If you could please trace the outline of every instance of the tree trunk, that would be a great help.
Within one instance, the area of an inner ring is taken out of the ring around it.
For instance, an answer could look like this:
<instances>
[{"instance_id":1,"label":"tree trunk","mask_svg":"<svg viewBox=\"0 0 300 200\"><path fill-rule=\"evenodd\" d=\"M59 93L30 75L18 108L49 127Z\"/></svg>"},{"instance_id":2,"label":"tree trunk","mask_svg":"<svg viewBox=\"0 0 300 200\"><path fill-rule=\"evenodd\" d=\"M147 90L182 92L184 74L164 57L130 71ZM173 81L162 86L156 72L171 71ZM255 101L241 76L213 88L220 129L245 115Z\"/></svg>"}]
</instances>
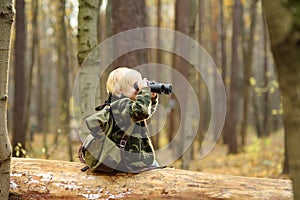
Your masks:
<instances>
[{"instance_id":1,"label":"tree trunk","mask_svg":"<svg viewBox=\"0 0 300 200\"><path fill-rule=\"evenodd\" d=\"M58 27L57 32L57 37L59 42L57 47L58 51L58 71L57 69L58 75L59 92L60 112L60 126L62 131L60 134L66 135L68 139L68 145L69 161L73 161L72 145L72 141L70 133L70 99L69 76L69 59L68 40L67 36L65 20L66 16L65 12L65 4L66 4L65 0L60 0L59 3L60 6L57 12L58 21L57 26Z\"/></svg>"},{"instance_id":2,"label":"tree trunk","mask_svg":"<svg viewBox=\"0 0 300 200\"><path fill-rule=\"evenodd\" d=\"M159 133L161 125L160 120L159 121L161 114L159 109L157 109L156 112L157 118L156 125L154 130L155 130L156 135L152 137L153 145L153 146L155 150L159 149ZM157 9L156 16L157 17L156 22L156 26L159 28L161 27L162 14L161 11L161 0L157 0L157 4L156 5ZM162 57L160 49L153 52L156 52L156 63L160 64L162 61ZM157 29L157 39L156 37L157 46L161 43L160 30L160 29ZM161 80L161 73L162 72L158 71L156 73L157 80Z\"/></svg>"},{"instance_id":3,"label":"tree trunk","mask_svg":"<svg viewBox=\"0 0 300 200\"><path fill-rule=\"evenodd\" d=\"M299 3L296 1L289 1L287 2L279 0L274 1L263 1L263 6L269 31L272 51L278 74L279 85L282 96L283 110L284 108L283 118L286 134L290 174L293 181L294 199L300 199L300 155L299 146L300 136L299 132L300 128L300 101L299 97L300 91L300 70L299 66L300 60L299 54L300 50L299 25L299 18L300 12Z\"/></svg>"},{"instance_id":4,"label":"tree trunk","mask_svg":"<svg viewBox=\"0 0 300 200\"><path fill-rule=\"evenodd\" d=\"M244 80L243 101L244 99L243 108L243 117L241 127L241 144L243 147L246 143L246 132L248 119L249 95L250 87L250 83L249 81L251 76L252 70L252 62L254 42L254 37L256 22L257 8L256 10L258 0L253 0L252 2L251 0L250 13L251 21L250 28L249 39L243 41L243 51L244 57L243 55L244 61Z\"/></svg>"},{"instance_id":5,"label":"tree trunk","mask_svg":"<svg viewBox=\"0 0 300 200\"><path fill-rule=\"evenodd\" d=\"M85 165L79 163L49 160L23 159L13 159L12 166L10 195L11 197L27 199L196 199L292 199L292 188L290 180L254 178L196 172L170 168L154 170L138 174L117 173L112 175L102 174L95 174L88 172L83 173L79 170Z\"/></svg>"},{"instance_id":6,"label":"tree trunk","mask_svg":"<svg viewBox=\"0 0 300 200\"><path fill-rule=\"evenodd\" d=\"M100 1L96 0L87 1L83 0L79 1L78 26L78 64L82 66L78 79L75 81L78 81L77 85L75 86L78 91L78 99L80 108L76 108L81 112L83 117L87 116L94 112L94 108L88 107L87 102L95 101L94 96L96 95L89 92L91 87L92 89L99 81L97 76L93 76L90 78L91 71L90 67L99 67L98 59L95 55L88 57L89 61L86 65L82 65L84 60L87 56L98 43L97 29ZM87 130L83 130L83 134L87 134ZM81 121L84 119L76 119Z\"/></svg>"},{"instance_id":7,"label":"tree trunk","mask_svg":"<svg viewBox=\"0 0 300 200\"><path fill-rule=\"evenodd\" d=\"M81 65L83 61L90 52L98 43L98 38L97 36L98 30L97 30L100 1L98 0L84 1L86 0L79 0L78 26L78 61L79 65Z\"/></svg>"},{"instance_id":8,"label":"tree trunk","mask_svg":"<svg viewBox=\"0 0 300 200\"><path fill-rule=\"evenodd\" d=\"M240 38L241 32L240 34L241 22L241 4L240 0L235 0L234 2L233 13L233 25L232 48L232 60L231 67L232 65L231 73L230 100L229 121L230 121L228 130L230 135L229 136L228 144L229 148L229 153L238 153L237 134L237 129L239 110L238 106L239 98L239 87L238 89L239 81L239 64L240 66L239 58L240 58L238 49L239 49Z\"/></svg>"},{"instance_id":9,"label":"tree trunk","mask_svg":"<svg viewBox=\"0 0 300 200\"><path fill-rule=\"evenodd\" d=\"M187 166L182 168L183 169L189 169L191 161L195 156L195 152L200 152L194 150L198 150L197 147L198 142L193 138L195 133L197 132L196 128L191 128L190 126L186 125L185 130L186 136L185 136L187 141L193 140L192 144L190 146L186 151L183 156L183 160L185 164L183 162L183 166ZM197 22L196 24L198 14L197 5L198 0L191 0L190 3L190 10L189 31L189 36L195 40L196 42L196 28ZM201 74L195 73L194 72L194 66L190 66L188 70L191 77L189 81L191 84L193 88L193 90L198 89L198 85L199 83L198 79L200 75ZM194 108L187 108L188 115L186 119L188 121L192 121L194 117ZM188 100L187 105L190 105L194 101L189 97L193 95L190 90L189 92L188 90ZM191 58L190 64L191 63L197 62L197 57L193 58ZM192 52L189 54L192 56ZM197 99L198 101L198 96Z\"/></svg>"},{"instance_id":10,"label":"tree trunk","mask_svg":"<svg viewBox=\"0 0 300 200\"><path fill-rule=\"evenodd\" d=\"M226 89L226 85L227 69L227 59L226 42L226 28L224 24L224 5L223 1L225 0L219 0L220 18L220 31L221 53L221 60L222 72L222 76Z\"/></svg>"},{"instance_id":11,"label":"tree trunk","mask_svg":"<svg viewBox=\"0 0 300 200\"><path fill-rule=\"evenodd\" d=\"M229 131L230 125L230 99L230 89L228 73L227 66L227 60L226 41L226 31L224 27L224 15L223 11L224 7L224 0L220 0L220 28L221 36L220 34L221 40L221 56L222 72L222 76L224 83L226 92L227 104L226 103L227 108L225 122L222 132L223 143L227 145L229 144L230 140L230 129Z\"/></svg>"},{"instance_id":12,"label":"tree trunk","mask_svg":"<svg viewBox=\"0 0 300 200\"><path fill-rule=\"evenodd\" d=\"M257 97L256 93L253 89L252 100L253 108L255 124L256 129L257 137L261 137L262 135L261 119L260 111L259 106L259 101Z\"/></svg>"},{"instance_id":13,"label":"tree trunk","mask_svg":"<svg viewBox=\"0 0 300 200\"><path fill-rule=\"evenodd\" d=\"M228 111L230 106L229 102L229 98L228 83L227 60L227 56L226 43L227 39L226 32L226 28L224 18L224 0L219 0L219 14L220 32L219 30L220 37L221 61L221 65L222 77L225 87L227 99L227 104L226 102L227 109L226 116L228 116L229 112ZM226 117L224 127L222 132L223 142L224 144L228 144L228 137L229 133L228 128L229 124L229 120L226 120L228 118Z\"/></svg>"},{"instance_id":14,"label":"tree trunk","mask_svg":"<svg viewBox=\"0 0 300 200\"><path fill-rule=\"evenodd\" d=\"M206 22L205 15L205 3L209 1L202 0L198 0L198 28L199 26L198 40L199 44L203 46L205 41L204 34L205 20ZM201 79L199 74L198 83L198 91L202 91L201 92L197 92L197 94L200 106L201 113L203 113L202 116L207 116L208 114L207 109L208 97L208 93L205 84ZM206 132L207 122L206 117L200 117L199 127L197 135L198 136L198 140L200 144L198 149L201 149L201 145L203 141L204 137L204 133ZM197 61L201 63L201 54L198 59L200 59Z\"/></svg>"},{"instance_id":15,"label":"tree trunk","mask_svg":"<svg viewBox=\"0 0 300 200\"><path fill-rule=\"evenodd\" d=\"M182 128L177 133L183 133L180 141L176 141L178 145L173 151L184 152L185 142L189 140L185 138L189 136L189 132L186 132L186 121L189 120L185 118L190 117L187 110L187 101L189 93L185 84L179 82L173 79L173 87L178 89L179 96L177 96L178 101L175 105L172 118L172 120L169 125L173 127L172 134L175 135L174 127ZM189 35L190 28L189 23L191 19L191 5L192 1L176 0L175 7L175 30L176 30L184 34ZM174 69L178 71L182 75L184 76L186 80L189 80L189 70L190 64L177 55L175 54L173 57L173 63ZM182 44L180 40L175 36L174 45L174 49L176 49L180 52L189 52L189 48L188 44ZM182 167L186 169L188 168L189 163L186 163L185 157L183 157ZM172 98L174 99L176 95L172 94ZM181 98L181 96L184 97L186 98ZM180 118L182 119L180 122Z\"/></svg>"},{"instance_id":16,"label":"tree trunk","mask_svg":"<svg viewBox=\"0 0 300 200\"><path fill-rule=\"evenodd\" d=\"M13 114L13 140L12 144L13 148L13 156L23 157L26 155L25 148L26 135L25 124L25 116L24 114L26 90L25 79L25 50L26 46L25 13L25 0L20 0L16 2L16 29L15 52L14 77L14 91Z\"/></svg>"},{"instance_id":17,"label":"tree trunk","mask_svg":"<svg viewBox=\"0 0 300 200\"><path fill-rule=\"evenodd\" d=\"M213 76L212 74L212 79L214 83L214 94L211 95L217 98L218 98L218 94L220 93L220 84L218 84L218 74L220 70L221 72L220 53L220 45L221 47L220 40L220 35L219 31L220 27L220 19L219 15L220 11L219 3L216 1L211 1L210 6L211 19L210 21L212 33L212 45L211 43L212 49L212 57L215 63L218 70L214 71ZM219 100L215 101L214 102L212 106L213 107L212 111L213 111L215 116L219 116L222 111L219 106L220 102ZM213 128L214 140L217 141L217 132L218 132L216 123L213 123Z\"/></svg>"},{"instance_id":18,"label":"tree trunk","mask_svg":"<svg viewBox=\"0 0 300 200\"><path fill-rule=\"evenodd\" d=\"M42 45L41 40L43 33L43 24L38 22L38 38L36 46L37 50L37 55L36 72L37 70L36 76L37 82L37 86L36 90L37 90L36 94L37 110L37 132L42 133L44 138L45 138L44 141L46 141L46 138L47 132L45 129L45 124L46 120L45 113L46 102L44 100L47 98L43 98L47 93L45 90L45 85L43 69L43 64L42 59L43 61L42 50ZM37 9L40 9L41 5L40 1L37 1ZM47 146L45 142L44 144L44 148L47 149ZM42 9L41 9L41 13L43 12Z\"/></svg>"},{"instance_id":19,"label":"tree trunk","mask_svg":"<svg viewBox=\"0 0 300 200\"><path fill-rule=\"evenodd\" d=\"M147 19L145 7L145 0L138 0L140 1L132 0L113 0L112 3L112 31L114 35L127 30L141 27L145 27ZM114 61L112 65L114 69L121 66L135 67L139 65L147 63L147 50L140 50L133 52L127 53L126 55L122 56ZM139 41L146 41L146 36L141 34L140 39L129 41L125 38L121 41L116 41L115 45L113 50L115 51L115 55L119 55L120 50L124 50L128 46Z\"/></svg>"},{"instance_id":20,"label":"tree trunk","mask_svg":"<svg viewBox=\"0 0 300 200\"><path fill-rule=\"evenodd\" d=\"M268 36L266 24L265 20L264 19L263 24L264 46L264 52L263 50L264 56L263 66L264 72L264 85L265 91L263 95L263 103L264 107L263 118L263 135L265 136L269 136L270 132L270 114L271 114L270 110L269 91L269 78L268 73L269 75L268 64Z\"/></svg>"},{"instance_id":21,"label":"tree trunk","mask_svg":"<svg viewBox=\"0 0 300 200\"><path fill-rule=\"evenodd\" d=\"M14 17L14 12L13 5L11 0L0 0L0 42L0 103L0 199L8 199L8 195L9 191L10 183L9 184L10 179L9 172L10 174L11 156L11 147L10 142L8 137L7 124L7 115L8 93L8 80L10 47L11 31L13 21Z\"/></svg>"},{"instance_id":22,"label":"tree trunk","mask_svg":"<svg viewBox=\"0 0 300 200\"><path fill-rule=\"evenodd\" d=\"M42 48L41 46L42 44L41 39L42 41L43 29L43 22L41 21L37 21L37 28L36 26L37 32L37 37L36 46L37 50L36 61L36 82L37 80L36 89L36 102L37 106L36 107L37 111L36 115L37 121L37 129L36 131L43 134L43 137L45 142L43 142L43 147L46 151L44 152L47 153L47 146L46 141L47 133L45 130L45 112L44 114L45 107L45 103L43 100L44 92L43 94L44 88L44 82L42 65L42 61L43 57L41 52ZM38 14L42 19L45 14L41 8L41 2L42 1L38 0L36 2L36 9L41 10Z\"/></svg>"},{"instance_id":23,"label":"tree trunk","mask_svg":"<svg viewBox=\"0 0 300 200\"><path fill-rule=\"evenodd\" d=\"M36 59L38 59L37 53L38 47L37 49L38 37L38 10L39 12L38 6L38 2L40 1L36 0L38 1L32 1L31 4L32 13L33 17L32 18L32 30L31 53L31 57L30 61L31 61L29 68L29 73L27 79L28 80L27 87L26 106L25 117L26 123L25 121L26 129L27 130L29 130L30 135L29 139L31 140L29 141L33 141L35 129L35 124L32 124L30 120L30 108L32 91L32 87L33 71L34 67L36 64ZM28 125L30 125L29 129Z\"/></svg>"}]
</instances>

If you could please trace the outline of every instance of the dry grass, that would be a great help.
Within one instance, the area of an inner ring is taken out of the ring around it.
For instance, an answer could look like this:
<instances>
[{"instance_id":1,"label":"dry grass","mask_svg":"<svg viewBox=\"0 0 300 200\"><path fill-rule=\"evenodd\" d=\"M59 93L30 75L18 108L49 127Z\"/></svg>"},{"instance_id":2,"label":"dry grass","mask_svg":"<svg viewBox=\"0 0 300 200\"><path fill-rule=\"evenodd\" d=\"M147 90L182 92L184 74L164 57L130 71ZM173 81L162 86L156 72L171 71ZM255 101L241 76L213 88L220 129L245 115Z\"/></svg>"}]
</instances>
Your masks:
<instances>
[{"instance_id":1,"label":"dry grass","mask_svg":"<svg viewBox=\"0 0 300 200\"><path fill-rule=\"evenodd\" d=\"M196 159L193 160L190 165L190 170L233 175L257 177L278 178L288 178L287 176L281 174L284 155L284 138L282 130L272 134L269 138L256 138L253 134L249 134L248 145L244 148L243 148L239 154L231 155L227 155L227 147L221 144L217 144L209 155L202 160ZM47 153L43 145L43 134L35 134L34 141L30 143L31 149L27 150L27 156L33 158L46 158L56 160L69 160L67 137L65 136L60 136L59 143L55 145L53 144L54 138L54 134L49 134L47 137L47 144L48 148ZM73 142L72 148L73 150L73 160L78 162L77 151L80 145L80 142ZM175 161L174 166L178 169L180 165L180 161Z\"/></svg>"}]
</instances>

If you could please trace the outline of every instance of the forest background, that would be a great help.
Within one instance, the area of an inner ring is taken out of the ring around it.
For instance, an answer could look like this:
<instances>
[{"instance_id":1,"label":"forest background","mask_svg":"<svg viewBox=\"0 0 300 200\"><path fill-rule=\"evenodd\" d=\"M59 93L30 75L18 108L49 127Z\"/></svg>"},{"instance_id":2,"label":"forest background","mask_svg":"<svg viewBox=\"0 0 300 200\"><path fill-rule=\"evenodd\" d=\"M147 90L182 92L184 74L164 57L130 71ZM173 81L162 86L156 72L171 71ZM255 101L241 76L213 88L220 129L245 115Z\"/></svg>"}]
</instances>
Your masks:
<instances>
[{"instance_id":1,"label":"forest background","mask_svg":"<svg viewBox=\"0 0 300 200\"><path fill-rule=\"evenodd\" d=\"M278 178L286 176L281 172L287 173L288 167L285 157L285 141L282 117L283 111L273 58L270 48L270 42L260 1L220 0L209 1L205 0L178 1L166 0L127 1L121 0L83 1L59 0L53 1L17 0L16 5L16 19L13 33L10 63L8 118L8 129L12 144L13 156L77 161L77 150L81 142L76 131L70 105L72 102L71 95L76 74L87 53L98 44L113 35L132 28L149 26L167 28L182 32L200 43L211 56L219 68L226 88L227 98L227 115L221 137L212 152L202 160L198 157L200 146L208 126L211 114L209 93L199 73L194 73L189 64L172 54L157 50L147 50L130 53L121 57L112 64L107 72L122 64L132 67L142 63L154 62L172 66L187 77L197 92L201 116L197 136L193 144L180 159L173 163L175 167L193 170L249 176ZM161 104L169 110L167 123L153 139L154 147L158 149L171 141L178 127L179 108L175 107L177 98L161 97ZM88 48L81 48L80 34L90 27L79 27L80 14L77 9L79 5L89 8L94 13L82 20L95 21L98 25L89 30L95 39L89 41ZM102 99L97 101L105 101L105 88L102 81L99 88ZM214 73L208 70L204 75L214 82ZM160 123L153 121L152 126L153 131Z\"/></svg>"}]
</instances>

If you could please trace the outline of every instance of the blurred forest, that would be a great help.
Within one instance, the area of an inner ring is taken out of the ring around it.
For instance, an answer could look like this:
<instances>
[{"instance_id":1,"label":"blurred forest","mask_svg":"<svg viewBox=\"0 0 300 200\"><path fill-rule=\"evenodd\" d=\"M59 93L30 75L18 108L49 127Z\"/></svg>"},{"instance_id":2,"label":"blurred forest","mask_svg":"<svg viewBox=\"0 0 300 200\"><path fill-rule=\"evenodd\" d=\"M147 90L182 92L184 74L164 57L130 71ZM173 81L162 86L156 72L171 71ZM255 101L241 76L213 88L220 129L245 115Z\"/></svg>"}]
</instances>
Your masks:
<instances>
[{"instance_id":1,"label":"blurred forest","mask_svg":"<svg viewBox=\"0 0 300 200\"><path fill-rule=\"evenodd\" d=\"M71 95L76 74L85 57L96 45L115 34L132 28L149 26L167 28L177 30L189 36L201 44L211 56L219 68L226 88L227 100L227 115L222 134L212 153L199 161L199 150L211 116L210 96L205 84L198 73L194 73L191 66L183 60L169 53L157 50L142 50L126 54L112 63L109 70L121 65L132 67L145 63L159 63L173 67L186 77L197 91L201 118L196 140L183 156L174 163L177 168L249 176L278 178L283 176L281 172L287 172L289 166L284 162L285 142L282 118L283 112L280 93L267 30L260 0L191 0L187 1L179 0L113 0L86 1L78 0L16 0L16 19L14 24L10 62L8 118L8 129L12 144L14 156L78 161L77 152L80 142L74 126L71 107ZM176 105L176 97L161 97L161 104L169 109L167 123L153 139L154 147L158 149L171 140L176 132L180 113ZM80 19L96 24L92 30L80 24ZM82 35L85 31L90 33L88 44L84 44ZM99 91L105 99L105 85L101 82ZM214 82L214 73L208 70L205 75ZM84 13L92 12L88 17L84 17ZM152 126L158 126L159 122L154 122ZM159 35L155 40L160 41Z\"/></svg>"}]
</instances>

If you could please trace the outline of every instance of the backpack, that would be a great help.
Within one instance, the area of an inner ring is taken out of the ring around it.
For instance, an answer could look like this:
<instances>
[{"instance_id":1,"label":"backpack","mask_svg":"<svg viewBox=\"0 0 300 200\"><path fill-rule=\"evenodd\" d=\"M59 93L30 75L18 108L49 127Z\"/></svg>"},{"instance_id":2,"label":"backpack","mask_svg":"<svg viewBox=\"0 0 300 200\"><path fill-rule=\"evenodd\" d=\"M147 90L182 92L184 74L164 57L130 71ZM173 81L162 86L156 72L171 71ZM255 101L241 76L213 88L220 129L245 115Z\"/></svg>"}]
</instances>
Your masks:
<instances>
[{"instance_id":1,"label":"backpack","mask_svg":"<svg viewBox=\"0 0 300 200\"><path fill-rule=\"evenodd\" d=\"M84 172L89 169L93 172L103 172L107 173L118 172L122 172L139 173L150 170L155 169L165 168L167 166L150 166L138 168L130 166L127 162L126 156L129 156L125 149L127 143L133 130L135 123L131 123L126 131L122 131L123 133L122 139L120 141L118 145L106 135L116 131L121 129L115 124L114 119L112 115L111 108L111 104L115 103L106 103L102 105L95 108L98 112L86 118L86 124L90 132L83 142L79 149L78 154L79 160L87 165L80 170Z\"/></svg>"},{"instance_id":2,"label":"backpack","mask_svg":"<svg viewBox=\"0 0 300 200\"><path fill-rule=\"evenodd\" d=\"M120 170L131 171L130 166L127 166L125 162L124 155L125 150L124 149L128 140L130 137L130 133L133 128L133 123L124 134L122 139L118 145L107 136L107 135L112 132L114 128L113 124L113 119L109 103L99 110L97 113L90 116L85 120L88 128L91 131L82 144L79 149L78 155L80 161L88 165L80 171L85 171L89 169L93 172L105 172L109 173L114 171L118 169ZM101 124L107 124L104 128Z\"/></svg>"}]
</instances>

